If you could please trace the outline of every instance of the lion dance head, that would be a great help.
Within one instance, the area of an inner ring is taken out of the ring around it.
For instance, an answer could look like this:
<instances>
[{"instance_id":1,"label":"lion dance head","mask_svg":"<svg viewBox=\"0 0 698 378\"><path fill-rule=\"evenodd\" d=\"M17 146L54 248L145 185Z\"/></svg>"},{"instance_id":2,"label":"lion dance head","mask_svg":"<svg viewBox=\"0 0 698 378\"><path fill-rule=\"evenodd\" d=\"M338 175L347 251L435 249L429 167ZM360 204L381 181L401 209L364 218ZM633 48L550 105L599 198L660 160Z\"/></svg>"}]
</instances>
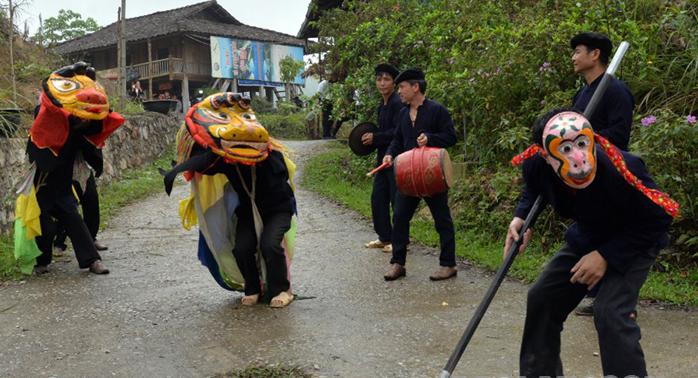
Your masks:
<instances>
[{"instance_id":1,"label":"lion dance head","mask_svg":"<svg viewBox=\"0 0 698 378\"><path fill-rule=\"evenodd\" d=\"M179 134L179 145L186 144L189 135L197 145L211 151L224 159L226 163L235 164L255 165L265 160L272 150L273 142L267 131L259 122L250 106L250 100L237 93L226 92L211 95L192 107L186 114L185 124ZM183 148L190 151L191 146Z\"/></svg>"}]
</instances>

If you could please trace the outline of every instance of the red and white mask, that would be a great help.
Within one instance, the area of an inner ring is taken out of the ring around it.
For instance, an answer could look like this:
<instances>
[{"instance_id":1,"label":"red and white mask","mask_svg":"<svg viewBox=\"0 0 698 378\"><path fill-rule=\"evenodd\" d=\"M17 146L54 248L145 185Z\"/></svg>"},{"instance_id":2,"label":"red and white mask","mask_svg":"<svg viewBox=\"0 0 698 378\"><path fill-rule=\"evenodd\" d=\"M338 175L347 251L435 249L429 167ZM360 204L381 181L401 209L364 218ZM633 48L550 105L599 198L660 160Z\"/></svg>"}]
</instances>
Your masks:
<instances>
[{"instance_id":1,"label":"red and white mask","mask_svg":"<svg viewBox=\"0 0 698 378\"><path fill-rule=\"evenodd\" d=\"M546 123L543 133L542 143L546 153L546 159L565 184L576 189L584 189L593 182L596 172L596 160L594 144L594 133L590 123L582 114L570 111L565 111L554 116Z\"/></svg>"}]
</instances>

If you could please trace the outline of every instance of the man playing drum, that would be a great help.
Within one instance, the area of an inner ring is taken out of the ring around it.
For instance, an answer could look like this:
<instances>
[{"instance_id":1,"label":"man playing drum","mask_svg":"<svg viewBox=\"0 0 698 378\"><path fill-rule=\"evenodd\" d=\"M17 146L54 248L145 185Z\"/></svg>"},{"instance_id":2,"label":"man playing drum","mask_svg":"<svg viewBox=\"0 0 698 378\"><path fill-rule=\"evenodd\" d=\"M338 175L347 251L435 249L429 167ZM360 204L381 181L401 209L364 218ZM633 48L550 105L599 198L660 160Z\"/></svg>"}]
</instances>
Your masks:
<instances>
[{"instance_id":1,"label":"man playing drum","mask_svg":"<svg viewBox=\"0 0 698 378\"><path fill-rule=\"evenodd\" d=\"M392 140L400 112L404 106L395 90L395 79L399 72L395 67L389 64L380 64L375 67L375 74L376 86L383 99L377 109L378 121L378 131L371 133L367 133L362 136L362 143L367 146L372 145L377 148L377 164L381 164L385 155L386 151ZM371 206L374 229L378 236L378 240L371 241L364 246L368 248L380 248L387 253L392 253L392 224L390 214L390 208L395 206L394 201L396 190L395 177L392 167L378 171L374 176L371 200Z\"/></svg>"},{"instance_id":2,"label":"man playing drum","mask_svg":"<svg viewBox=\"0 0 698 378\"><path fill-rule=\"evenodd\" d=\"M533 145L512 160L514 164L522 164L525 188L506 236L505 253L519 235L522 226L535 198L539 196L559 214L574 220L565 235L565 245L557 252L528 293L526 317L520 354L520 375L525 377L562 376L563 372L560 356L560 335L565 319L590 289L600 286L594 305L594 321L597 330L604 376L648 376L640 343L640 329L632 315L638 299L638 294L659 251L667 242L667 233L672 217L679 214L678 204L656 188L642 160L617 148L593 130L589 121L581 114L574 111L560 110L549 113L537 121L532 132ZM529 230L519 251L523 252L531 234Z\"/></svg>"},{"instance_id":3,"label":"man playing drum","mask_svg":"<svg viewBox=\"0 0 698 378\"><path fill-rule=\"evenodd\" d=\"M418 69L409 69L402 72L395 81L398 86L398 93L403 103L408 104L400 112L394 137L382 162L392 164L394 157L405 151L424 146L445 148L456 144L456 135L451 117L447 109L442 105L425 97L426 83L424 73ZM440 237L440 267L430 276L431 280L442 280L457 276L455 256L455 239L453 223L448 205L448 191L424 198L435 221L435 227ZM390 262L391 266L384 276L384 280L391 281L405 276L406 248L409 241L409 232L410 222L421 199L420 197L407 196L397 192L395 198L395 209L393 233L393 254Z\"/></svg>"}]
</instances>

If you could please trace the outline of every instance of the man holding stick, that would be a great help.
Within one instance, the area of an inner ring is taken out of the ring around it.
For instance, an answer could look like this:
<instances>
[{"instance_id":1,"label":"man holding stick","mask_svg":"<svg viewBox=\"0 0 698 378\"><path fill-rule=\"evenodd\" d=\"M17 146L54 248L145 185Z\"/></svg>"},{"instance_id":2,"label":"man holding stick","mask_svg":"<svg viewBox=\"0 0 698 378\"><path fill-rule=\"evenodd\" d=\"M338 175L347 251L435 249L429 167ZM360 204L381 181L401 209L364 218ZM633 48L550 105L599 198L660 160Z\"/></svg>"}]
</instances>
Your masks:
<instances>
[{"instance_id":1,"label":"man holding stick","mask_svg":"<svg viewBox=\"0 0 698 378\"><path fill-rule=\"evenodd\" d=\"M604 375L647 377L643 352L639 344L640 328L631 315L637 303L639 291L660 249L667 244L667 231L673 217L678 216L678 204L657 189L641 159L618 149L601 136L593 132L590 122L582 115L574 111L558 110L550 113L538 120L533 128L533 145L513 160L514 164L523 164L525 188L507 233L504 253L520 237L519 232L535 198L541 196L560 215L575 220L565 234L565 245L557 252L528 293L527 310L520 356L520 375L528 377L564 375L560 358L560 334L566 318L588 291L602 282L594 304L595 324L598 334ZM524 250L531 235L529 229L519 252Z\"/></svg>"}]
</instances>

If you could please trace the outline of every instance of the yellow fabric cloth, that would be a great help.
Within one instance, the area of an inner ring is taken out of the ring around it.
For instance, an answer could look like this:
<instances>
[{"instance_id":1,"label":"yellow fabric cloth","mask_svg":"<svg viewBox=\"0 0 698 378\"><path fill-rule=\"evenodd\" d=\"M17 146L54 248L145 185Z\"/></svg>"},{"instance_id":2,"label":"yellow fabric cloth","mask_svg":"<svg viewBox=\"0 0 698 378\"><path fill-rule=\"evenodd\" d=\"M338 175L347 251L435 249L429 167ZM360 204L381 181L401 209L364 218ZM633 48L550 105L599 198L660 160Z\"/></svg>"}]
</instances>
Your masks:
<instances>
[{"instance_id":1,"label":"yellow fabric cloth","mask_svg":"<svg viewBox=\"0 0 698 378\"><path fill-rule=\"evenodd\" d=\"M15 215L16 219L20 220L22 224L26 229L26 239L29 240L41 235L40 217L41 211L36 196L36 191L33 186L29 194L20 194L17 198Z\"/></svg>"},{"instance_id":2,"label":"yellow fabric cloth","mask_svg":"<svg viewBox=\"0 0 698 378\"><path fill-rule=\"evenodd\" d=\"M194 226L198 224L198 221L194 204L194 199L191 195L186 199L181 200L179 204L179 213L182 225L184 229L189 230Z\"/></svg>"}]
</instances>

